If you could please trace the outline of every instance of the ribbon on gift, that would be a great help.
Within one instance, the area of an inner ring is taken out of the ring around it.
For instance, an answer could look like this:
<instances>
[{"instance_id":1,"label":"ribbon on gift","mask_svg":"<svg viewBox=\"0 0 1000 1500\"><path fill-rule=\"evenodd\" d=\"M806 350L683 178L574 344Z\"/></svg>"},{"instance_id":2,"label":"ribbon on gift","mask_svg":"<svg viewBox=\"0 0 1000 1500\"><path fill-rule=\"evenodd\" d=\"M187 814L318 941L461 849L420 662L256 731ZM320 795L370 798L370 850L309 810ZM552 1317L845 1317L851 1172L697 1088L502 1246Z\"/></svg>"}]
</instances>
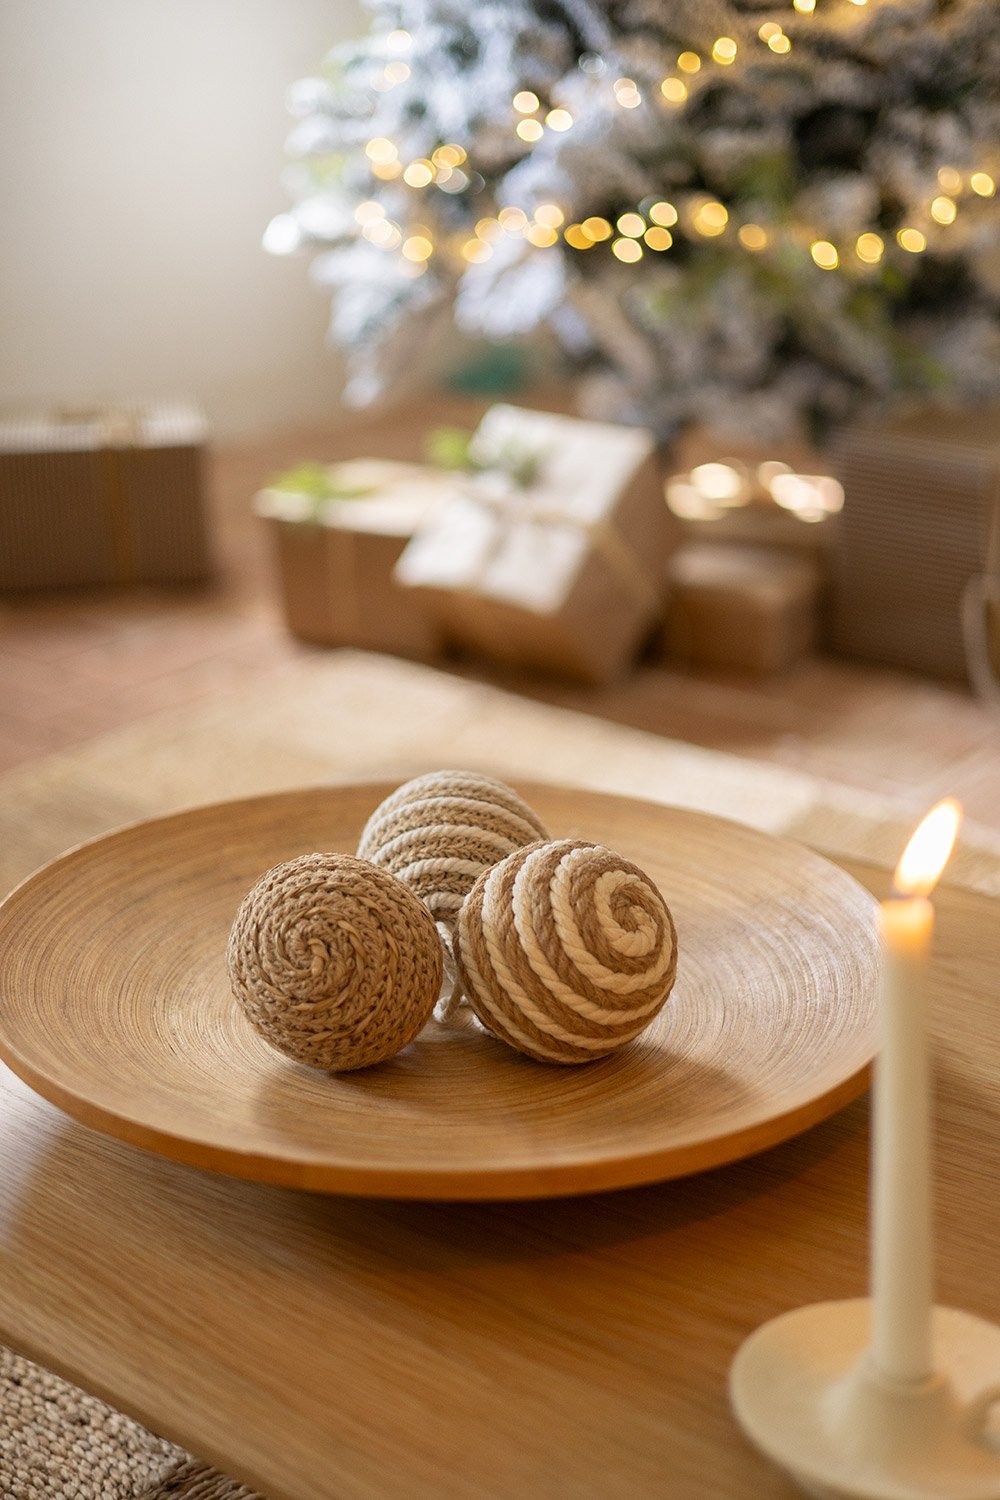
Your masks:
<instances>
[{"instance_id":1,"label":"ribbon on gift","mask_svg":"<svg viewBox=\"0 0 1000 1500\"><path fill-rule=\"evenodd\" d=\"M137 576L134 532L132 528L124 459L126 453L140 444L143 432L141 412L110 404L85 408L59 407L52 415L59 426L86 426L94 431L99 495L107 529L114 576L119 583L133 583Z\"/></svg>"},{"instance_id":2,"label":"ribbon on gift","mask_svg":"<svg viewBox=\"0 0 1000 1500\"><path fill-rule=\"evenodd\" d=\"M480 559L470 591L474 592L489 566L516 527L523 524L569 526L585 534L593 547L637 605L654 615L660 609L662 594L648 574L639 557L607 517L588 518L554 502L541 491L520 487L493 472L472 477L463 488L463 494L479 505L491 511L498 522L488 548Z\"/></svg>"}]
</instances>

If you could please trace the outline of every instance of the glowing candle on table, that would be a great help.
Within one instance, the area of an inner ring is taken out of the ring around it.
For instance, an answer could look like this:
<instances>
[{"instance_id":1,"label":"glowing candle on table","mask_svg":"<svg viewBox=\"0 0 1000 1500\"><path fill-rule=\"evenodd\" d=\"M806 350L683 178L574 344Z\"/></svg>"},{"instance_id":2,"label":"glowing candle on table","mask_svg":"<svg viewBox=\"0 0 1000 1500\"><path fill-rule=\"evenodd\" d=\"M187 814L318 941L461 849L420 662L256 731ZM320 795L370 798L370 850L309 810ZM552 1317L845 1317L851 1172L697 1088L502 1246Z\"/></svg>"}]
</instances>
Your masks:
<instances>
[{"instance_id":1,"label":"glowing candle on table","mask_svg":"<svg viewBox=\"0 0 1000 1500\"><path fill-rule=\"evenodd\" d=\"M933 1263L931 1201L930 1077L927 1037L927 978L935 912L928 898L952 851L961 819L961 805L949 798L931 810L912 836L896 870L893 897L880 905L883 958L880 1004L882 1043L875 1071L872 1188L872 1361L879 1375L905 1383L927 1380L933 1368L930 1344Z\"/></svg>"}]
</instances>

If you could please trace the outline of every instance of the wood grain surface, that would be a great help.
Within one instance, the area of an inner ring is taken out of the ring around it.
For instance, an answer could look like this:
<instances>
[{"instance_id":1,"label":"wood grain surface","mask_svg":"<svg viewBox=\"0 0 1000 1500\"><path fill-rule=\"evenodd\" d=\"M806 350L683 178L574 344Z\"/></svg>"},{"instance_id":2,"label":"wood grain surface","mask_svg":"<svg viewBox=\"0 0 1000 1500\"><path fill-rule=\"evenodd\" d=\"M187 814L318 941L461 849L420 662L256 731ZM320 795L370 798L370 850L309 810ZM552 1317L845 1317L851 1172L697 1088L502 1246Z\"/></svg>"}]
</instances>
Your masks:
<instances>
[{"instance_id":1,"label":"wood grain surface","mask_svg":"<svg viewBox=\"0 0 1000 1500\"><path fill-rule=\"evenodd\" d=\"M537 784L518 788L556 836L593 838L635 861L659 884L679 931L678 977L668 1004L638 1038L609 1058L573 1070L533 1062L486 1035L463 1010L450 1025L432 1021L409 1047L379 1067L341 1075L316 1072L276 1052L250 1025L232 998L224 964L229 929L243 895L267 868L314 850L353 852L366 818L394 787L393 782L311 789L216 805L133 826L72 851L25 882L0 908L0 1053L18 1074L80 1121L194 1165L312 1190L392 1197L457 1199L542 1196L634 1185L698 1171L772 1145L825 1117L864 1089L874 1045L875 903L844 871L800 846L718 818L647 802Z\"/></svg>"}]
</instances>

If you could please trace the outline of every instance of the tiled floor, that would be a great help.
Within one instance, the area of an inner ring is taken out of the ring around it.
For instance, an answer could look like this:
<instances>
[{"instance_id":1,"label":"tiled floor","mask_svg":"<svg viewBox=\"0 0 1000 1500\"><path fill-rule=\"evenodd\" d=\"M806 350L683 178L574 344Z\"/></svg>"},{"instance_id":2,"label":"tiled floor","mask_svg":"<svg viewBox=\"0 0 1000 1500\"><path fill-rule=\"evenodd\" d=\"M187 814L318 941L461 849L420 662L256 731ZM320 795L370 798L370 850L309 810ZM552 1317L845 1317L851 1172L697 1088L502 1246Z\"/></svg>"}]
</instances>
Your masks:
<instances>
[{"instance_id":1,"label":"tiled floor","mask_svg":"<svg viewBox=\"0 0 1000 1500\"><path fill-rule=\"evenodd\" d=\"M198 590L145 589L8 598L0 607L0 770L69 745L154 711L222 695L281 670L284 663L312 650L284 634L262 529L250 513L250 497L275 472L295 460L368 453L417 458L428 414L402 414L389 422L368 418L318 432L294 432L218 448L210 463L211 507L220 570L217 582ZM800 769L865 789L933 798L951 791L965 800L970 818L1000 829L1000 715L978 704L962 688L820 658L762 686L739 678L693 676L649 661L623 683L608 689L590 690L495 672L471 663L451 663L451 670L480 675L514 690L684 740ZM456 403L434 410L435 421L470 419L468 404Z\"/></svg>"}]
</instances>

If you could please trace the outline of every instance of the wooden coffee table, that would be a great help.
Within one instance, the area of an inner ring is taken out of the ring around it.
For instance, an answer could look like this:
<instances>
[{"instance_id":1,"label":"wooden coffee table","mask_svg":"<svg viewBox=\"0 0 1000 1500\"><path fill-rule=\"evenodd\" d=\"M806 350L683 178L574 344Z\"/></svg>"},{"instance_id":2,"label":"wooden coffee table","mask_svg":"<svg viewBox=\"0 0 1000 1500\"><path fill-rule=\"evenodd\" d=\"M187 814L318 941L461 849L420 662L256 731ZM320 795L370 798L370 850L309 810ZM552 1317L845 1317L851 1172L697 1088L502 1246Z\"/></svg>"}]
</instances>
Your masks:
<instances>
[{"instance_id":1,"label":"wooden coffee table","mask_svg":"<svg viewBox=\"0 0 1000 1500\"><path fill-rule=\"evenodd\" d=\"M742 1440L729 1413L725 1383L730 1360L745 1334L778 1312L809 1302L864 1292L868 1105L863 1098L803 1136L741 1164L658 1186L583 1198L503 1204L426 1204L324 1197L217 1176L147 1154L68 1120L3 1069L0 1088L0 1338L277 1500L516 1497L790 1497L795 1491ZM938 1065L938 1300L999 1321L1000 1135L1000 903L948 887L941 890L933 1006ZM870 865L845 865L879 895L887 876Z\"/></svg>"}]
</instances>

